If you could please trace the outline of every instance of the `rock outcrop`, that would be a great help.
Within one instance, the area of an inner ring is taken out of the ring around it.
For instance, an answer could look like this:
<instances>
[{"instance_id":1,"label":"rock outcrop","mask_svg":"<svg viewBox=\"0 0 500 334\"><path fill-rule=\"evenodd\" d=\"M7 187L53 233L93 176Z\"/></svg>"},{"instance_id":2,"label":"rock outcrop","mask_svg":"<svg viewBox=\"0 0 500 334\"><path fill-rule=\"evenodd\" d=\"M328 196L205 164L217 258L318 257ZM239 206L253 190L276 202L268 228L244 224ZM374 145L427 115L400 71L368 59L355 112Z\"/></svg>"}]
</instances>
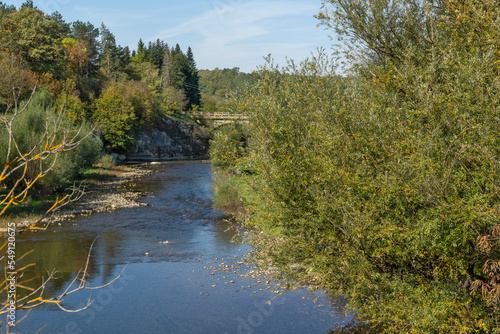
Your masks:
<instances>
[{"instance_id":1,"label":"rock outcrop","mask_svg":"<svg viewBox=\"0 0 500 334\"><path fill-rule=\"evenodd\" d=\"M208 155L209 140L207 135L197 127L176 121L161 119L155 126L153 130L141 132L136 138L136 145L127 158L128 161L133 161L144 162L174 160L187 159L206 159Z\"/></svg>"}]
</instances>

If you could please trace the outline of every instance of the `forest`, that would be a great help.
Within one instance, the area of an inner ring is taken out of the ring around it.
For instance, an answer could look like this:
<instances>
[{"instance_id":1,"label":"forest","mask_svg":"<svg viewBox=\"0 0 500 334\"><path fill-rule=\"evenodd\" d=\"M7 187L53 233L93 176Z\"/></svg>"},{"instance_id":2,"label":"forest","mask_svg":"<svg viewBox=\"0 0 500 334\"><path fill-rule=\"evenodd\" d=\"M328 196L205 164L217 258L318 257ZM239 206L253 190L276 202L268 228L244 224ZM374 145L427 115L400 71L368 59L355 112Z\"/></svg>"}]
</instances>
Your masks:
<instances>
[{"instance_id":1,"label":"forest","mask_svg":"<svg viewBox=\"0 0 500 334\"><path fill-rule=\"evenodd\" d=\"M31 164L26 179L31 180L50 166L51 171L32 186L31 193L38 198L45 198L69 184L90 166L98 161L105 154L114 153L127 155L133 146L136 135L142 131L152 131L160 118L178 120L193 123L192 115L202 109L202 95L208 110L218 108L230 85L239 83L232 77L246 76L242 73L223 70L222 79L208 70L202 72L208 79L201 79L191 46L184 52L178 44L171 46L160 40L145 43L141 38L135 50L117 45L115 37L104 23L98 28L89 22L66 22L58 12L47 14L35 7L32 1L27 1L19 8L0 2L0 110L5 116L4 121L11 121L12 132L2 131L0 143L0 165L7 166L6 162L14 159L15 152L10 152L9 136L18 140L18 152L31 152L33 157L45 150L38 143L49 140L45 123L57 124L60 134L55 142L61 142L64 133L77 135L73 139L81 145L55 160L55 156L47 157L41 165ZM13 176L3 182L5 186L12 187L19 179ZM14 118L18 110L25 110ZM5 170L16 169L11 166Z\"/></svg>"},{"instance_id":2,"label":"forest","mask_svg":"<svg viewBox=\"0 0 500 334\"><path fill-rule=\"evenodd\" d=\"M275 267L288 282L315 284L347 299L349 309L356 311L360 333L498 333L500 329L500 68L500 31L498 27L500 8L497 1L487 0L368 1L346 0L324 0L317 20L338 37L338 53L332 57L325 50L299 64L292 62L278 67L270 57L257 73L261 78L257 84L230 98L226 109L249 115L249 123L226 127L214 135L211 152L212 162L218 168L215 195L218 206L230 212L254 232L246 239L256 247L252 258L261 265ZM356 331L351 327L337 331L344 333Z\"/></svg>"}]
</instances>

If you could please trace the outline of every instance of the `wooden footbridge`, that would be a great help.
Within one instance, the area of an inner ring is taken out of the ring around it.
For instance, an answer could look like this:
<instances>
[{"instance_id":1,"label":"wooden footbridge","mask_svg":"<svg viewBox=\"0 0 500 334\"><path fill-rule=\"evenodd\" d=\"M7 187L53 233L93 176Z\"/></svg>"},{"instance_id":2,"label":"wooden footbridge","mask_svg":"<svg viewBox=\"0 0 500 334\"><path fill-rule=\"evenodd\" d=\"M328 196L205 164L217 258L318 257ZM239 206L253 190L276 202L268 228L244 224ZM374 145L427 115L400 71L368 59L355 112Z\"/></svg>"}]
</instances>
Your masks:
<instances>
[{"instance_id":1,"label":"wooden footbridge","mask_svg":"<svg viewBox=\"0 0 500 334\"><path fill-rule=\"evenodd\" d=\"M199 112L198 116L212 121L216 127L226 124L233 123L248 123L248 117L247 115L225 112Z\"/></svg>"}]
</instances>

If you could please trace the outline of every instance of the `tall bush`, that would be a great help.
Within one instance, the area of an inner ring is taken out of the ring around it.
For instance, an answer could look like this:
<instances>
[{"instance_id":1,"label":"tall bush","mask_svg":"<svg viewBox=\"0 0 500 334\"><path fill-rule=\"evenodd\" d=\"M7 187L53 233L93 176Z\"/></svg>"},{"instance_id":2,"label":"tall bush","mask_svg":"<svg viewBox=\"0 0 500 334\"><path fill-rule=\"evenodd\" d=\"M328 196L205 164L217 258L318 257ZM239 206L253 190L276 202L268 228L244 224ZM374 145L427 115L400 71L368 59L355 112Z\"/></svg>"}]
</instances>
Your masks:
<instances>
[{"instance_id":1,"label":"tall bush","mask_svg":"<svg viewBox=\"0 0 500 334\"><path fill-rule=\"evenodd\" d=\"M35 190L39 196L45 197L57 189L68 185L82 169L91 165L99 158L102 150L102 142L94 136L88 134L93 130L89 125L77 126L68 120L58 121L59 117L65 117L52 110L53 101L49 93L42 89L34 95L26 109L15 118L12 128L13 134L16 141L15 150L10 151L12 156L7 158L8 139L7 131L3 128L0 133L0 165L5 166L7 159L11 160L20 152L32 152L33 156L45 150L45 141L55 135L60 142L64 135L71 138L76 135L75 142L85 138L80 145L63 155L51 157L29 165L26 181L34 180L41 170L45 170L50 166L54 165L50 172L34 185ZM60 125L57 134L48 133L49 129L53 129L56 123ZM6 183L7 188L13 186ZM10 117L9 112L4 117ZM13 183L17 178L11 178ZM20 169L17 173L23 173Z\"/></svg>"},{"instance_id":2,"label":"tall bush","mask_svg":"<svg viewBox=\"0 0 500 334\"><path fill-rule=\"evenodd\" d=\"M353 1L325 1L325 11L320 17L351 41L353 66L346 77L336 76L323 56L280 70L270 63L260 70L262 81L242 97L238 106L251 115L249 157L255 172L254 187L257 197L252 206L253 217L250 222L255 228L271 232L257 241L286 273L313 275L334 292L348 295L350 306L363 318L388 332L459 333L500 331L498 308L500 289L500 242L500 113L500 85L498 69L498 30L493 27L500 10L490 1L475 2Z\"/></svg>"}]
</instances>

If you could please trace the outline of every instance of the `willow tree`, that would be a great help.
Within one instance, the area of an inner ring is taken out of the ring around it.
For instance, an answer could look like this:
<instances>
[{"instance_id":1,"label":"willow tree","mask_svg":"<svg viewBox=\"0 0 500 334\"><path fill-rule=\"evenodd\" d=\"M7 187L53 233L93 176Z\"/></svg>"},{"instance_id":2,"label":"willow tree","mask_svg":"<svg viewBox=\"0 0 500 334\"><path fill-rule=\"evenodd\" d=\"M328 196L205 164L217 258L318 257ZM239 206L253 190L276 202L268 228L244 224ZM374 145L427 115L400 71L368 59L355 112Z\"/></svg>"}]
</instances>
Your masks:
<instances>
[{"instance_id":1,"label":"willow tree","mask_svg":"<svg viewBox=\"0 0 500 334\"><path fill-rule=\"evenodd\" d=\"M249 163L254 170L255 194L250 204L252 226L265 232L256 241L287 274L314 278L332 291L346 296L359 317L387 333L496 332L500 330L500 266L500 120L499 31L496 25L500 18L500 7L496 1L325 0L318 18L338 35L348 65L343 78L334 75L322 56L297 66L292 63L282 71L270 65L261 68L261 81L234 105L250 113Z\"/></svg>"}]
</instances>

